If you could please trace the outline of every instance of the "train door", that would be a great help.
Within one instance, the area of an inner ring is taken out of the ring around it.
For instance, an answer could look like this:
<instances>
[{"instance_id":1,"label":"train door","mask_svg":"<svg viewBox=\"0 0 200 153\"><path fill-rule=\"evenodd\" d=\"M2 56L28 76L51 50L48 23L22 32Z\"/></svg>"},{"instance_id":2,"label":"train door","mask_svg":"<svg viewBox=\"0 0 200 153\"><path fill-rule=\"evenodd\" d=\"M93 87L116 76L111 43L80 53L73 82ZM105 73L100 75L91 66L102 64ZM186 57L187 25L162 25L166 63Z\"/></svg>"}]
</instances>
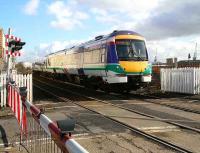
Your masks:
<instances>
[{"instance_id":1,"label":"train door","mask_svg":"<svg viewBox=\"0 0 200 153\"><path fill-rule=\"evenodd\" d=\"M78 74L80 75L84 75L83 65L84 59L84 47L80 47L79 50L80 52L78 54L78 59L77 63L79 64L77 64L78 68Z\"/></svg>"},{"instance_id":2,"label":"train door","mask_svg":"<svg viewBox=\"0 0 200 153\"><path fill-rule=\"evenodd\" d=\"M101 43L100 54L100 62L102 66L102 67L106 68L106 62L107 64L106 60L106 56L107 58L106 53L107 55L106 50L106 43L104 42ZM101 71L101 76L106 76L106 72L105 69Z\"/></svg>"},{"instance_id":3,"label":"train door","mask_svg":"<svg viewBox=\"0 0 200 153\"><path fill-rule=\"evenodd\" d=\"M80 57L78 64L79 62L78 66L79 68L83 68L84 55L84 51L79 53L79 59Z\"/></svg>"},{"instance_id":4,"label":"train door","mask_svg":"<svg viewBox=\"0 0 200 153\"><path fill-rule=\"evenodd\" d=\"M84 47L81 47L81 51L78 53L80 54L79 57L79 61L78 64L79 62L78 66L79 68L83 68L84 57L84 53L85 49Z\"/></svg>"}]
</instances>

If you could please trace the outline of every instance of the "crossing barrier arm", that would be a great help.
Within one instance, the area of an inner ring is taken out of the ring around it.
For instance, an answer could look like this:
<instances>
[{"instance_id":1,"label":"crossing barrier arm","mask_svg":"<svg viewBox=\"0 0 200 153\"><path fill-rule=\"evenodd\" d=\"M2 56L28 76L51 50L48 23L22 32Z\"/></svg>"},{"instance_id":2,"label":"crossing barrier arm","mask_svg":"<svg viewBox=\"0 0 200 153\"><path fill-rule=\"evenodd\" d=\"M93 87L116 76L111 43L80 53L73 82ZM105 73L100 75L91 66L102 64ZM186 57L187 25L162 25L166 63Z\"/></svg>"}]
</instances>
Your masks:
<instances>
[{"instance_id":1,"label":"crossing barrier arm","mask_svg":"<svg viewBox=\"0 0 200 153\"><path fill-rule=\"evenodd\" d=\"M24 108L26 113L26 109L32 116L33 120L35 120L37 123L45 132L55 143L60 149L63 153L90 153L86 150L72 138L70 131L69 132L65 131L60 127L58 126L57 122L54 122L44 114L42 110L39 109L34 105L28 101L27 101L26 97L27 95L27 91L26 87L22 87L18 88L17 87L12 81L12 84L10 83L9 82L8 89L13 89L8 91L10 91L14 90L18 95L20 95L23 108L24 111ZM15 101L15 97L13 101L13 98L12 100L10 99L11 102ZM10 93L9 96L10 94L9 98L12 98L12 96Z\"/></svg>"}]
</instances>

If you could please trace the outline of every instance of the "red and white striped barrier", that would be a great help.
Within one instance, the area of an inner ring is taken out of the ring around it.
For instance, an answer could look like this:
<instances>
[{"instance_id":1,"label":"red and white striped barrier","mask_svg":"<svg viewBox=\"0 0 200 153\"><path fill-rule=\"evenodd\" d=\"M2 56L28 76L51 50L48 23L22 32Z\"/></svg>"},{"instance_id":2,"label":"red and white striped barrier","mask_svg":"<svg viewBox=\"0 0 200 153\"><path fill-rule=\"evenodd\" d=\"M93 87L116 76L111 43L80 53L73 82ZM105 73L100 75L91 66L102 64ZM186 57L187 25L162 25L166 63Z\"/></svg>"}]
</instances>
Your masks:
<instances>
[{"instance_id":1,"label":"red and white striped barrier","mask_svg":"<svg viewBox=\"0 0 200 153\"><path fill-rule=\"evenodd\" d=\"M36 121L42 128L48 136L52 138L57 145L62 151L64 153L88 153L88 151L87 151L72 138L70 133L68 134L63 134L60 128L58 128L57 124L53 122L53 121L43 114L43 112L35 106L26 100L26 94L25 94L17 89L17 87L13 84L9 84L7 90L8 88L8 104L11 108L15 115L15 116L20 124L22 129L22 132L27 134L27 127L26 110L28 110L28 111Z\"/></svg>"},{"instance_id":2,"label":"red and white striped barrier","mask_svg":"<svg viewBox=\"0 0 200 153\"><path fill-rule=\"evenodd\" d=\"M12 110L14 112L14 116L15 116L20 126L22 131L20 132L27 132L27 128L26 115L26 109L27 108L23 107L20 94L19 95L19 91L14 84L8 84L7 90L8 92L8 105Z\"/></svg>"},{"instance_id":3,"label":"red and white striped barrier","mask_svg":"<svg viewBox=\"0 0 200 153\"><path fill-rule=\"evenodd\" d=\"M88 151L87 151L70 136L72 135L66 135L62 137L62 133L60 129L57 127L56 123L55 123L46 116L35 106L29 102L24 99L24 105L25 105L27 109L41 126L49 136L56 140L57 145L61 148L62 148L62 151L66 153L88 153Z\"/></svg>"}]
</instances>

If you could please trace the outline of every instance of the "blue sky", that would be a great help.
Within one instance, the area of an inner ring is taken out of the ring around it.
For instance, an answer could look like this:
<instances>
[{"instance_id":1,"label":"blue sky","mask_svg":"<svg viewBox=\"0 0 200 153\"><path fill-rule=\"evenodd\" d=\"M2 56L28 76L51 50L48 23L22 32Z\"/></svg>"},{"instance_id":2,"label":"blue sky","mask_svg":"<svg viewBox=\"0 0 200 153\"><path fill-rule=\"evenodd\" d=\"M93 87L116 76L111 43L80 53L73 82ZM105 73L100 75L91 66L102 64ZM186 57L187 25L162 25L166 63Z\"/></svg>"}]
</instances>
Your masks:
<instances>
[{"instance_id":1,"label":"blue sky","mask_svg":"<svg viewBox=\"0 0 200 153\"><path fill-rule=\"evenodd\" d=\"M42 60L45 55L78 43L86 41L94 37L99 34L106 34L111 32L116 29L123 29L132 30L140 33L145 36L147 40L147 44L151 60L156 56L159 60L163 61L167 57L177 57L180 59L186 59L189 52L193 55L195 43L200 44L200 0L177 0L172 2L171 0L125 0L121 1L109 0L32 0L1 0L0 5L1 11L5 13L0 13L0 27L2 27L7 34L7 28L12 27L12 34L21 38L27 43L22 52L22 56L17 60L28 61L35 61Z\"/></svg>"}]
</instances>

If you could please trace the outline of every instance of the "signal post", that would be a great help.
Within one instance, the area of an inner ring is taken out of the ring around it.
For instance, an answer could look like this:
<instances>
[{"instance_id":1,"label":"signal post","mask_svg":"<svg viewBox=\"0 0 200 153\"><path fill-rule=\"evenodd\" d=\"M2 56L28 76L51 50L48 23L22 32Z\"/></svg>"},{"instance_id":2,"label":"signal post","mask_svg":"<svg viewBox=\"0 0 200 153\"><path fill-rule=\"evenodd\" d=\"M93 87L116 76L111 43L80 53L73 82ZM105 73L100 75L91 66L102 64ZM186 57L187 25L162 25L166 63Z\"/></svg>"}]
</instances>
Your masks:
<instances>
[{"instance_id":1,"label":"signal post","mask_svg":"<svg viewBox=\"0 0 200 153\"><path fill-rule=\"evenodd\" d=\"M7 60L7 81L9 81L10 77L10 73L13 67L13 62L12 58L17 57L15 56L19 56L22 54L19 52L25 44L25 42L22 42L21 39L12 35L11 34L11 30L9 27L8 33L9 34L5 35L5 40L6 38L5 44L6 48Z\"/></svg>"}]
</instances>

